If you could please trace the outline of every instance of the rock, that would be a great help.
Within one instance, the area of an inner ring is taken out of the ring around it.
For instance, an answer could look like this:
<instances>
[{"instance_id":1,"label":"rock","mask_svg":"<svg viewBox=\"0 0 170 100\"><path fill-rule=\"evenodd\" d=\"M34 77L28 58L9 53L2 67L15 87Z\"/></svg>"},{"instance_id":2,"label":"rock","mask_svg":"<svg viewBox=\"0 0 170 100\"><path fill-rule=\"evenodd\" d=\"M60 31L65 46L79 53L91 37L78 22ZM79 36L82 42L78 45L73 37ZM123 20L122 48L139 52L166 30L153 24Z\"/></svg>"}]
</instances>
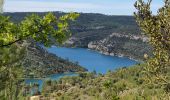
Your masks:
<instances>
[{"instance_id":1,"label":"rock","mask_svg":"<svg viewBox=\"0 0 170 100\"><path fill-rule=\"evenodd\" d=\"M98 41L93 41L89 42L88 47L90 49L98 51L103 54L108 55L114 56L116 55L120 57L124 57L124 56L128 57L132 59L138 59L136 60L143 59L143 56L140 55L143 55L145 52L150 53L151 51L151 47L146 43L148 40L148 38L143 36L137 35L139 36L135 35L128 35L117 33L113 33L107 37L104 38Z\"/></svg>"},{"instance_id":2,"label":"rock","mask_svg":"<svg viewBox=\"0 0 170 100\"><path fill-rule=\"evenodd\" d=\"M43 100L41 98L43 97L39 96L33 96L29 98L31 99L29 100Z\"/></svg>"}]
</instances>

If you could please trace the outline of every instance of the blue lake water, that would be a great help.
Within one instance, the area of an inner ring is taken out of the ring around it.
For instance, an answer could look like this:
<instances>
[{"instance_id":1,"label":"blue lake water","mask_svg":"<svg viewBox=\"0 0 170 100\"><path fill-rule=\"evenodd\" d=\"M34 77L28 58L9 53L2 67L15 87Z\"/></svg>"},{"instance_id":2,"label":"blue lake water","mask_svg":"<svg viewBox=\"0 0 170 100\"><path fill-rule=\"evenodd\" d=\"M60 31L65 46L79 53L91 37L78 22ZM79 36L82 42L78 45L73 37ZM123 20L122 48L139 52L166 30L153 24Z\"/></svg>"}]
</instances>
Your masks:
<instances>
[{"instance_id":1,"label":"blue lake water","mask_svg":"<svg viewBox=\"0 0 170 100\"><path fill-rule=\"evenodd\" d=\"M124 57L111 56L105 55L102 54L95 51L90 50L83 48L75 48L57 47L54 46L50 48L47 48L48 52L55 54L60 57L65 59L69 59L69 61L76 62L80 63L78 64L80 65L87 69L88 69L89 72L91 72L95 70L97 73L101 73L104 74L109 70L113 70L117 69L121 67L127 67L133 65L135 65L137 62L128 58ZM45 80L47 79L56 80L64 76L73 76L76 74L72 73L69 73L65 74L55 74L48 76ZM43 83L43 80L35 79L28 79L24 82L26 82L26 84L37 83L40 85L40 91L41 91Z\"/></svg>"},{"instance_id":2,"label":"blue lake water","mask_svg":"<svg viewBox=\"0 0 170 100\"><path fill-rule=\"evenodd\" d=\"M73 73L63 73L59 74L54 74L50 75L45 78L41 79L27 79L26 78L25 83L29 85L36 83L40 84L39 85L39 91L41 91L43 86L43 82L47 80L57 80L65 76L77 76L77 74Z\"/></svg>"},{"instance_id":3,"label":"blue lake water","mask_svg":"<svg viewBox=\"0 0 170 100\"><path fill-rule=\"evenodd\" d=\"M90 50L83 48L73 48L57 47L53 46L53 47L46 49L51 53L56 54L58 56L63 58L68 59L73 62L78 62L79 64L80 65L84 67L90 71L90 72L95 70L95 71L99 73L103 73L103 74L107 72L109 70L114 70L121 67L125 67L133 65L137 63L137 62L128 58L124 57L120 57L114 56L104 55L95 51Z\"/></svg>"}]
</instances>

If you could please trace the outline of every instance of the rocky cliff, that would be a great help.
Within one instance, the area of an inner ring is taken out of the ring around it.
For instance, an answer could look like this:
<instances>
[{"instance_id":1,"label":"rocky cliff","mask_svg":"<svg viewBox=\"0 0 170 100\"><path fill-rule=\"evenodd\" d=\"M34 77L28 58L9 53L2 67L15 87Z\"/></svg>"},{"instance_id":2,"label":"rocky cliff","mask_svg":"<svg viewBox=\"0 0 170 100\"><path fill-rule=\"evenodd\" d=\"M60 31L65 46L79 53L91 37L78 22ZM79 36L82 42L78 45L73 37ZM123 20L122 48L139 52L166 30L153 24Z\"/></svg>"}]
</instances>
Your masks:
<instances>
[{"instance_id":1,"label":"rocky cliff","mask_svg":"<svg viewBox=\"0 0 170 100\"><path fill-rule=\"evenodd\" d=\"M143 56L146 52L148 55L152 55L151 52L151 46L147 43L148 41L147 37L143 35L138 26L133 16L111 16L95 14L82 14L77 21L77 22L70 26L73 33L73 35L65 44L65 46L81 47L85 48L89 48L100 52L104 54L110 55L123 56L127 56L127 57L139 60L143 60Z\"/></svg>"},{"instance_id":2,"label":"rocky cliff","mask_svg":"<svg viewBox=\"0 0 170 100\"><path fill-rule=\"evenodd\" d=\"M151 47L148 45L147 40L148 42L148 38L140 35L125 35L116 33L112 33L112 34L103 39L102 39L98 41L92 41L88 44L88 48L99 51L100 52L107 55L116 56L120 56L120 57L124 56L134 59L142 60L143 59L143 55L146 53L151 54Z\"/></svg>"},{"instance_id":3,"label":"rocky cliff","mask_svg":"<svg viewBox=\"0 0 170 100\"><path fill-rule=\"evenodd\" d=\"M112 33L112 34L105 36L101 39L95 39L92 35L90 38L93 38L89 40L89 38L90 37L85 37L82 39L78 37L74 36L71 38L66 42L66 46L70 46L83 47L98 51L103 54L114 56L118 56L123 57L123 56L128 57L132 59L141 60L143 60L143 56L145 53L151 55L152 48L151 47L148 43L148 38L142 35L137 35L131 34L133 35L118 33ZM86 41L87 39L88 41Z\"/></svg>"}]
</instances>

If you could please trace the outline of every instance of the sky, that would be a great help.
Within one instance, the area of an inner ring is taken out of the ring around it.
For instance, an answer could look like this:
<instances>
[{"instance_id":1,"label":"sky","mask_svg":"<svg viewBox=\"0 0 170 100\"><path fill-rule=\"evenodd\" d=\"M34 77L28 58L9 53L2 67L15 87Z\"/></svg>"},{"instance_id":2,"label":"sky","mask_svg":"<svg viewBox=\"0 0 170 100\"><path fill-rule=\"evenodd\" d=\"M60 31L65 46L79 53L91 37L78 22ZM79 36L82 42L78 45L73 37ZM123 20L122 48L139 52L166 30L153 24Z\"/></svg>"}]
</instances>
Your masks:
<instances>
[{"instance_id":1,"label":"sky","mask_svg":"<svg viewBox=\"0 0 170 100\"><path fill-rule=\"evenodd\" d=\"M5 1L4 10L6 12L39 12L54 11L73 12L94 13L100 13L108 15L132 15L135 10L134 5L133 7L135 0L7 0ZM157 9L163 5L163 0L153 0L152 6L152 10L155 14L157 10Z\"/></svg>"}]
</instances>

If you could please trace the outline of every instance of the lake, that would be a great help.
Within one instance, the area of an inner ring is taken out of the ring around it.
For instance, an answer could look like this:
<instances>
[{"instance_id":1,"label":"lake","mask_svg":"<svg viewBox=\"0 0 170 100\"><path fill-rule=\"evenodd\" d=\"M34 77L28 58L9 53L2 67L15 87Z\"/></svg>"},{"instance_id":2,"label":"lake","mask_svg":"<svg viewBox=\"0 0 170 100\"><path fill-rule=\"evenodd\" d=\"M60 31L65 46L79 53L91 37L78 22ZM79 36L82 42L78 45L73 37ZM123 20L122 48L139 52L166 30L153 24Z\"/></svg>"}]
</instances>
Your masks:
<instances>
[{"instance_id":1,"label":"lake","mask_svg":"<svg viewBox=\"0 0 170 100\"><path fill-rule=\"evenodd\" d=\"M126 57L121 57L105 55L92 50L87 49L83 48L71 48L61 47L57 47L53 46L53 47L47 49L48 51L49 52L55 54L60 57L65 58L63 59L68 59L73 62L78 62L79 64L80 65L84 67L90 71L90 72L95 70L97 73L101 73L103 74L107 72L109 70L114 70L121 67L125 67L133 65L137 63L137 62Z\"/></svg>"},{"instance_id":2,"label":"lake","mask_svg":"<svg viewBox=\"0 0 170 100\"><path fill-rule=\"evenodd\" d=\"M57 80L65 76L75 76L78 74L72 73L63 73L59 74L54 74L50 75L45 78L41 79L27 79L26 78L25 83L29 85L36 83L40 84L39 85L39 91L41 91L43 86L43 81L48 80Z\"/></svg>"},{"instance_id":3,"label":"lake","mask_svg":"<svg viewBox=\"0 0 170 100\"><path fill-rule=\"evenodd\" d=\"M48 52L55 54L60 57L65 59L69 59L69 61L76 62L80 63L78 64L80 65L87 69L88 69L89 72L91 72L95 70L97 73L101 73L104 74L109 70L113 70L117 69L121 67L127 67L133 65L137 63L135 60L132 60L126 57L121 57L105 55L95 51L84 48L74 48L58 47L52 46L51 48L47 48ZM49 79L56 80L64 76L71 76L76 75L73 73L69 73L65 74L54 74L47 77L46 79ZM41 80L31 79L27 79L26 82L26 84L35 83L35 82L40 84L40 91L42 88L43 81Z\"/></svg>"}]
</instances>

